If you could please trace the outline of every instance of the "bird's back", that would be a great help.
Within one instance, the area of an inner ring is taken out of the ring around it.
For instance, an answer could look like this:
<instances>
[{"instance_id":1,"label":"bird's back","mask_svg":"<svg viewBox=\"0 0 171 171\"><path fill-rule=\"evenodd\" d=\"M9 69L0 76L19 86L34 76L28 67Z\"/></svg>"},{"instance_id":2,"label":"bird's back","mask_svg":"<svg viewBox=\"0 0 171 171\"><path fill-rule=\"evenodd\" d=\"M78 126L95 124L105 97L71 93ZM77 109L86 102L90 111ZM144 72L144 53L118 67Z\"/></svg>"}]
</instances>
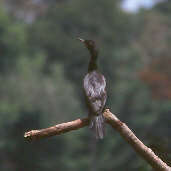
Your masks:
<instances>
[{"instance_id":1,"label":"bird's back","mask_svg":"<svg viewBox=\"0 0 171 171\"><path fill-rule=\"evenodd\" d=\"M85 76L83 86L84 84L84 90L88 105L90 111L97 115L102 112L103 109L106 101L106 83L105 79L103 75L97 71L94 71L89 73Z\"/></svg>"}]
</instances>

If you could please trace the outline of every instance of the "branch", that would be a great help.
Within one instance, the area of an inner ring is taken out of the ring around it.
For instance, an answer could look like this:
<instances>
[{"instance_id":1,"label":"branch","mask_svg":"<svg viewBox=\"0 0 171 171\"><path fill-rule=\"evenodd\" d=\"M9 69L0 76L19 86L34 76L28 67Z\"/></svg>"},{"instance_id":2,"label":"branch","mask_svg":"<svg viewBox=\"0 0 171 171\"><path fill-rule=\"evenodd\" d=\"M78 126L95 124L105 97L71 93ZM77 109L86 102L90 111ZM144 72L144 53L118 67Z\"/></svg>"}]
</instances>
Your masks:
<instances>
[{"instance_id":1,"label":"branch","mask_svg":"<svg viewBox=\"0 0 171 171\"><path fill-rule=\"evenodd\" d=\"M104 117L106 118L108 123L115 129L119 132L122 137L128 142L139 155L151 165L151 167L157 171L171 171L171 167L167 166L167 164L165 163L157 156L155 154L152 150L143 144L135 135L128 127L125 123L121 122L118 118L107 109L104 113Z\"/></svg>"},{"instance_id":2,"label":"branch","mask_svg":"<svg viewBox=\"0 0 171 171\"><path fill-rule=\"evenodd\" d=\"M54 126L48 128L37 130L32 130L28 132L25 133L24 136L28 140L35 140L37 139L49 137L62 134L73 130L76 130L83 127L87 126L89 122L89 119L87 118L83 118L85 119L78 119L73 121L60 124L58 124Z\"/></svg>"},{"instance_id":3,"label":"branch","mask_svg":"<svg viewBox=\"0 0 171 171\"><path fill-rule=\"evenodd\" d=\"M152 168L158 171L171 171L171 167L170 167L165 163L157 156L155 155L153 151L142 143L134 134L128 127L125 123L121 122L116 116L109 111L107 108L103 114L106 119L106 122L110 124L113 128L117 130L120 134L133 148L140 156L150 164ZM83 118L85 119L79 119L69 122L56 125L45 129L35 130L30 131L25 133L24 137L29 140L33 140L37 139L44 138L52 136L57 135L64 133L81 128L87 126L89 123L89 119L87 118Z\"/></svg>"}]
</instances>

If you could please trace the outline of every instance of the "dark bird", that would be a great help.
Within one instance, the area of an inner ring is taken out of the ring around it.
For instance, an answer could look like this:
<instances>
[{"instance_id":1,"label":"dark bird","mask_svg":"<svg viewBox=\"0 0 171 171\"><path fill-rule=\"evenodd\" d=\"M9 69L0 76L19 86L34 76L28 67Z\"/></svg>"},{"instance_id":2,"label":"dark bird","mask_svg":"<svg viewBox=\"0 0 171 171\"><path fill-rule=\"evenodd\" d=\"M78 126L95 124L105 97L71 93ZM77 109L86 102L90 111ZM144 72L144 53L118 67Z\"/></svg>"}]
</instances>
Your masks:
<instances>
[{"instance_id":1,"label":"dark bird","mask_svg":"<svg viewBox=\"0 0 171 171\"><path fill-rule=\"evenodd\" d=\"M104 125L105 121L103 115L103 111L106 101L107 97L106 88L106 82L105 78L98 70L97 62L98 52L95 45L95 42L91 40L84 40L80 38L78 38L80 41L84 43L84 44L88 49L91 55L88 67L88 72L84 78L83 83L84 92L87 106L88 106L89 113L90 123L89 127L94 131L97 139L103 139L104 135Z\"/></svg>"}]
</instances>

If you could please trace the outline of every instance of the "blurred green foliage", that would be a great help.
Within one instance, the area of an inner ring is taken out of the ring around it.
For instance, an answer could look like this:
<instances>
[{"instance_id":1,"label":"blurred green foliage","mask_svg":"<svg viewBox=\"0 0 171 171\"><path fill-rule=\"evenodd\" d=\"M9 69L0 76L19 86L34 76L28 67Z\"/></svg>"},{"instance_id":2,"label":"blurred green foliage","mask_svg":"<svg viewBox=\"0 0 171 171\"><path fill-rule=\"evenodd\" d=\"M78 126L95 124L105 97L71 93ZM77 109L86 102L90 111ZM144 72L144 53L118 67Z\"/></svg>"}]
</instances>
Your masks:
<instances>
[{"instance_id":1,"label":"blurred green foliage","mask_svg":"<svg viewBox=\"0 0 171 171\"><path fill-rule=\"evenodd\" d=\"M26 142L23 137L25 130L44 128L54 124L75 119L79 117L84 117L87 112L84 105L84 100L82 96L82 78L87 71L88 57L88 52L76 38L94 39L97 43L99 48L99 67L107 78L108 88L108 99L107 106L123 121L127 123L129 127L135 131L136 135L155 151L166 163L171 164L170 137L170 118L171 105L169 91L162 93L164 88L170 86L170 80L165 81L171 73L168 64L170 60L170 32L169 27L171 23L169 19L171 13L170 2L159 3L151 10L142 10L136 14L125 13L120 7L121 1L104 0L84 1L75 0L67 1L40 1L36 3L29 1L21 4L19 0L3 1L0 11L0 114L0 132L1 136L0 147L0 170L5 171L31 171L61 170L80 171L95 170L148 171L152 169L132 150L118 134L107 126L106 135L104 140L97 142L87 128L48 139L30 143ZM160 80L159 73L164 75L164 81ZM163 88L160 83L167 83Z\"/></svg>"}]
</instances>

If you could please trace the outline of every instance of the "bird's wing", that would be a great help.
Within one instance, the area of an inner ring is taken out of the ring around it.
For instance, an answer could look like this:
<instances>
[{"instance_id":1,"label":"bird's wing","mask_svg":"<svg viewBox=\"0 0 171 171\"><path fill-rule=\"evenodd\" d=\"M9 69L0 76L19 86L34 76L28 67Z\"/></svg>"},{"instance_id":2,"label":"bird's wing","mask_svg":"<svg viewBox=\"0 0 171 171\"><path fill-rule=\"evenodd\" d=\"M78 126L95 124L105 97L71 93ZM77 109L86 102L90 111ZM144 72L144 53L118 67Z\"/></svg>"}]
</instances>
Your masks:
<instances>
[{"instance_id":1,"label":"bird's wing","mask_svg":"<svg viewBox=\"0 0 171 171\"><path fill-rule=\"evenodd\" d=\"M98 74L98 76L97 77L92 74L87 74L84 80L84 90L87 98L91 107L91 110L97 114L102 112L103 109L105 105L106 101L106 82L104 76L102 74Z\"/></svg>"}]
</instances>

